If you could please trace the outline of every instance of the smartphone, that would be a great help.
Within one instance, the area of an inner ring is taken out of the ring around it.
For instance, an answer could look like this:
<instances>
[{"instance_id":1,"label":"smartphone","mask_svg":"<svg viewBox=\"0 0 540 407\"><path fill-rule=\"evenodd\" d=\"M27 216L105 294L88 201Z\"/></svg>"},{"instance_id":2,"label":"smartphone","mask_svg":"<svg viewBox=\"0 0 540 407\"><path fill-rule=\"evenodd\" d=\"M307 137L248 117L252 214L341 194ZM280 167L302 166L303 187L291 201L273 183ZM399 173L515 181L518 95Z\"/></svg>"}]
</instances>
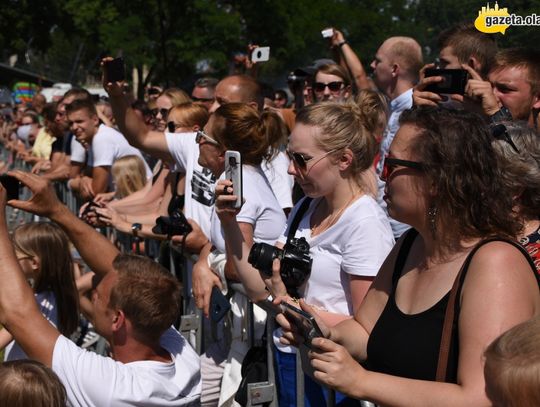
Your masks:
<instances>
[{"instance_id":1,"label":"smartphone","mask_svg":"<svg viewBox=\"0 0 540 407\"><path fill-rule=\"evenodd\" d=\"M269 60L270 51L270 47L256 47L252 52L251 57L251 61L254 62L264 62Z\"/></svg>"},{"instance_id":2,"label":"smartphone","mask_svg":"<svg viewBox=\"0 0 540 407\"><path fill-rule=\"evenodd\" d=\"M220 289L216 285L212 289L210 300L210 318L215 322L219 322L225 315L229 311L231 307L229 300L222 293Z\"/></svg>"},{"instance_id":3,"label":"smartphone","mask_svg":"<svg viewBox=\"0 0 540 407\"><path fill-rule=\"evenodd\" d=\"M226 179L232 181L233 193L237 198L235 202L233 202L232 207L237 209L241 207L243 203L242 182L242 167L241 156L239 152L231 150L227 150L225 153L225 169Z\"/></svg>"},{"instance_id":4,"label":"smartphone","mask_svg":"<svg viewBox=\"0 0 540 407\"><path fill-rule=\"evenodd\" d=\"M14 199L19 199L19 193L21 184L19 180L12 176L11 176L5 174L0 176L0 182L6 190L7 194L7 201Z\"/></svg>"},{"instance_id":5,"label":"smartphone","mask_svg":"<svg viewBox=\"0 0 540 407\"><path fill-rule=\"evenodd\" d=\"M323 38L331 38L333 36L334 32L333 28L327 28L321 31L321 33Z\"/></svg>"},{"instance_id":6,"label":"smartphone","mask_svg":"<svg viewBox=\"0 0 540 407\"><path fill-rule=\"evenodd\" d=\"M119 82L125 80L125 69L124 62L123 58L120 57L106 62L105 65L106 77L108 82Z\"/></svg>"},{"instance_id":7,"label":"smartphone","mask_svg":"<svg viewBox=\"0 0 540 407\"><path fill-rule=\"evenodd\" d=\"M425 88L425 91L441 94L457 94L464 95L466 85L469 78L468 72L463 69L425 69L425 77L442 76L444 81L437 83L431 84Z\"/></svg>"},{"instance_id":8,"label":"smartphone","mask_svg":"<svg viewBox=\"0 0 540 407\"><path fill-rule=\"evenodd\" d=\"M311 349L311 342L314 338L323 337L322 331L317 324L314 317L312 315L305 311L289 304L283 301L280 305L282 306L283 312L289 321L296 326L305 340L305 345Z\"/></svg>"}]
</instances>

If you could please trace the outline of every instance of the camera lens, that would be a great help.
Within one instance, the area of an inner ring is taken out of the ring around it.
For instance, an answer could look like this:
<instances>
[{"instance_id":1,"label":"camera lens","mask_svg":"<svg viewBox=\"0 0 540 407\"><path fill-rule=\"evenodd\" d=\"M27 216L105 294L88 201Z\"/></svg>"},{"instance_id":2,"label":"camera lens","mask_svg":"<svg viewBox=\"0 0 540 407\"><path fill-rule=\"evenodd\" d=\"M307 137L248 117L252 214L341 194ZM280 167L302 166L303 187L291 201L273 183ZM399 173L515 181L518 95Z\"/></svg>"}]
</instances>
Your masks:
<instances>
[{"instance_id":1,"label":"camera lens","mask_svg":"<svg viewBox=\"0 0 540 407\"><path fill-rule=\"evenodd\" d=\"M267 275L271 275L272 271L272 264L274 257L274 252L281 252L275 246L264 243L254 243L250 251L248 258L248 262L254 267Z\"/></svg>"}]
</instances>

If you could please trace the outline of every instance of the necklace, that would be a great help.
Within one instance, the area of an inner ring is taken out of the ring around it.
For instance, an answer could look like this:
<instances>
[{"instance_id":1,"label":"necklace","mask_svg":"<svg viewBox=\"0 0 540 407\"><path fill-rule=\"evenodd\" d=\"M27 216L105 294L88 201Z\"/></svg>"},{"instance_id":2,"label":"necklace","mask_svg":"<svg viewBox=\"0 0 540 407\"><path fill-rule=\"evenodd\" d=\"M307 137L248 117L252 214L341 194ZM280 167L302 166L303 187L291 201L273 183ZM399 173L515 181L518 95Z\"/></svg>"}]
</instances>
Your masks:
<instances>
[{"instance_id":1,"label":"necklace","mask_svg":"<svg viewBox=\"0 0 540 407\"><path fill-rule=\"evenodd\" d=\"M362 192L355 192L352 196L348 202L344 205L336 212L324 218L320 223L316 224L311 227L311 236L313 237L321 234L327 230L335 224L339 219L345 210L358 198L362 195ZM318 208L322 201L323 202L324 198L318 202L313 214Z\"/></svg>"}]
</instances>

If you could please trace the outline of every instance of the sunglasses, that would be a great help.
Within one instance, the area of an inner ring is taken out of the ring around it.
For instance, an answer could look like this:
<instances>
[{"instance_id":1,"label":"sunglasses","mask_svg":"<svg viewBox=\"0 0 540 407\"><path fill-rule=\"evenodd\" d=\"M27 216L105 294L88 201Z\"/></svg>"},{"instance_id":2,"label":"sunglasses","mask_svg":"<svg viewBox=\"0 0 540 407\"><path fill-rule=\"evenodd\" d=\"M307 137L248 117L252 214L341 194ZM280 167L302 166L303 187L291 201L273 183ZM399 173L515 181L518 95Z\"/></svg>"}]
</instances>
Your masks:
<instances>
[{"instance_id":1,"label":"sunglasses","mask_svg":"<svg viewBox=\"0 0 540 407\"><path fill-rule=\"evenodd\" d=\"M509 135L506 126L503 124L497 124L491 128L491 132L493 137L497 140L502 140L506 141L517 154L521 154L519 150Z\"/></svg>"},{"instance_id":2,"label":"sunglasses","mask_svg":"<svg viewBox=\"0 0 540 407\"><path fill-rule=\"evenodd\" d=\"M192 96L191 95L191 99L195 102L206 103L214 102L215 99L213 98L200 98Z\"/></svg>"},{"instance_id":3,"label":"sunglasses","mask_svg":"<svg viewBox=\"0 0 540 407\"><path fill-rule=\"evenodd\" d=\"M156 108L150 110L151 114L155 117L157 117L159 113L160 114L162 118L166 118L169 112L169 109L161 108L162 109Z\"/></svg>"},{"instance_id":4,"label":"sunglasses","mask_svg":"<svg viewBox=\"0 0 540 407\"><path fill-rule=\"evenodd\" d=\"M328 83L316 82L313 85L313 89L317 92L324 92L325 88L328 87L328 89L332 92L336 92L340 91L343 87L344 86L344 82L340 81L336 81Z\"/></svg>"},{"instance_id":5,"label":"sunglasses","mask_svg":"<svg viewBox=\"0 0 540 407\"><path fill-rule=\"evenodd\" d=\"M169 121L167 124L167 128L169 133L173 133L178 129L184 127L183 125L177 124L173 121Z\"/></svg>"},{"instance_id":6,"label":"sunglasses","mask_svg":"<svg viewBox=\"0 0 540 407\"><path fill-rule=\"evenodd\" d=\"M300 169L305 170L307 169L307 163L313 160L317 159L314 165L321 160L330 154L338 150L339 149L334 149L323 154L317 157L306 158L305 156L300 153L289 151L287 148L285 151L290 160L294 162Z\"/></svg>"},{"instance_id":7,"label":"sunglasses","mask_svg":"<svg viewBox=\"0 0 540 407\"><path fill-rule=\"evenodd\" d=\"M196 132L196 142L200 144L203 139L211 144L218 146L221 145L217 141L205 133L204 131L200 130Z\"/></svg>"},{"instance_id":8,"label":"sunglasses","mask_svg":"<svg viewBox=\"0 0 540 407\"><path fill-rule=\"evenodd\" d=\"M396 168L398 166L400 166L420 171L424 171L424 166L422 163L413 161L397 159L386 156L384 160L383 169L381 175L381 180L387 180Z\"/></svg>"}]
</instances>

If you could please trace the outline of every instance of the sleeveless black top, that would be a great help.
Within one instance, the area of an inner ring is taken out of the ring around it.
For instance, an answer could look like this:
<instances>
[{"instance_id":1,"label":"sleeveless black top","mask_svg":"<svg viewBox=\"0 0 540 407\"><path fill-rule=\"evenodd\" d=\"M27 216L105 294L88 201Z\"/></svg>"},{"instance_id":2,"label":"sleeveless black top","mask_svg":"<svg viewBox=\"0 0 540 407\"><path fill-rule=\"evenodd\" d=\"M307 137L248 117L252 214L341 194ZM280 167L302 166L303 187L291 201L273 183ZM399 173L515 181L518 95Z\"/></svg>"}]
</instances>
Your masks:
<instances>
[{"instance_id":1,"label":"sleeveless black top","mask_svg":"<svg viewBox=\"0 0 540 407\"><path fill-rule=\"evenodd\" d=\"M367 359L366 366L369 370L407 378L432 381L436 381L436 375L439 352L446 309L449 299L450 291L438 302L427 310L416 314L405 314L398 309L395 300L395 291L406 260L413 242L418 234L417 230L411 229L407 233L397 257L392 278L392 289L385 307L374 327L370 335L367 346ZM457 383L457 370L459 350L458 330L459 310L460 301L456 299L456 305L452 330L451 342L448 359L446 382ZM489 241L496 240L502 240L513 245L522 251L529 261L533 270L532 262L523 249L517 243L498 238L480 242L470 253L464 263L456 298L459 299L462 286L471 259L478 248Z\"/></svg>"}]
</instances>

